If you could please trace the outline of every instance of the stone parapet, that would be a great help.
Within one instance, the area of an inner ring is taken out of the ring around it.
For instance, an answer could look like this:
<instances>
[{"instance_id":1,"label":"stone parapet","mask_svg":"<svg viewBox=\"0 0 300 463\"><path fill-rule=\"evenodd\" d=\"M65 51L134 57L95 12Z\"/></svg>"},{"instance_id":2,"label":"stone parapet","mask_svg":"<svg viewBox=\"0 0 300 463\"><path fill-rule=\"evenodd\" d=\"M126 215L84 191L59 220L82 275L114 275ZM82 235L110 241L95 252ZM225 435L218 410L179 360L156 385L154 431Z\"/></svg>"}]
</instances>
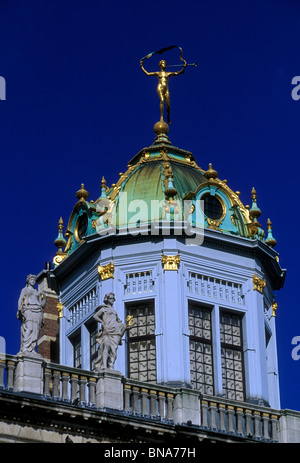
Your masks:
<instances>
[{"instance_id":1,"label":"stone parapet","mask_svg":"<svg viewBox=\"0 0 300 463\"><path fill-rule=\"evenodd\" d=\"M164 385L144 383L126 378L118 371L107 369L96 372L69 367L45 361L38 356L19 355L15 356L9 355L2 355L0 363L0 394L7 392L12 396L21 397L23 393L35 395L35 401L55 403L68 407L79 407L78 412L92 410L96 413L112 413L121 419L137 419L147 427L151 423L156 426L166 426L174 431L179 427L207 436L213 434L214 438L245 441L268 442L300 442L300 412L288 410L278 410L253 404L212 396L202 395L198 391L186 388L175 388Z\"/></svg>"}]
</instances>

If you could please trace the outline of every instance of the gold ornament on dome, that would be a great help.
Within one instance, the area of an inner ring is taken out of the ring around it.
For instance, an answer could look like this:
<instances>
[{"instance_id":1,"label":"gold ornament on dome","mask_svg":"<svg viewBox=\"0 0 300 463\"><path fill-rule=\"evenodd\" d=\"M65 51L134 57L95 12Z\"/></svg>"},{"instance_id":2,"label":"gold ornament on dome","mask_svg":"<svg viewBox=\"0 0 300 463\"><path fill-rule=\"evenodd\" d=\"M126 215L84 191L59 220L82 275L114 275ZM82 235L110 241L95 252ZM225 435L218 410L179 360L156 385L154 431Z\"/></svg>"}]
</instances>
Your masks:
<instances>
[{"instance_id":1,"label":"gold ornament on dome","mask_svg":"<svg viewBox=\"0 0 300 463\"><path fill-rule=\"evenodd\" d=\"M180 262L180 258L179 253L178 255L170 256L162 255L161 260L164 270L178 270L178 266Z\"/></svg>"},{"instance_id":2,"label":"gold ornament on dome","mask_svg":"<svg viewBox=\"0 0 300 463\"><path fill-rule=\"evenodd\" d=\"M209 164L209 168L204 174L204 175L207 179L211 181L215 180L218 176L218 172L216 171L212 168L212 164L210 162Z\"/></svg>"},{"instance_id":3,"label":"gold ornament on dome","mask_svg":"<svg viewBox=\"0 0 300 463\"><path fill-rule=\"evenodd\" d=\"M83 182L81 185L80 191L79 189L76 193L76 197L80 200L78 201L85 201L89 196L89 194L85 188Z\"/></svg>"},{"instance_id":4,"label":"gold ornament on dome","mask_svg":"<svg viewBox=\"0 0 300 463\"><path fill-rule=\"evenodd\" d=\"M253 278L253 289L262 293L264 288L266 287L266 280L264 279L259 278L257 274L254 274L252 280Z\"/></svg>"},{"instance_id":5,"label":"gold ornament on dome","mask_svg":"<svg viewBox=\"0 0 300 463\"><path fill-rule=\"evenodd\" d=\"M210 229L222 231L222 230L219 229L220 225L222 224L222 220L212 219L205 217L206 221L207 221L209 226L207 227Z\"/></svg>"},{"instance_id":6,"label":"gold ornament on dome","mask_svg":"<svg viewBox=\"0 0 300 463\"><path fill-rule=\"evenodd\" d=\"M101 278L101 280L105 280L107 279L114 278L114 264L115 263L111 262L110 263L104 266L98 266L98 272Z\"/></svg>"}]
</instances>

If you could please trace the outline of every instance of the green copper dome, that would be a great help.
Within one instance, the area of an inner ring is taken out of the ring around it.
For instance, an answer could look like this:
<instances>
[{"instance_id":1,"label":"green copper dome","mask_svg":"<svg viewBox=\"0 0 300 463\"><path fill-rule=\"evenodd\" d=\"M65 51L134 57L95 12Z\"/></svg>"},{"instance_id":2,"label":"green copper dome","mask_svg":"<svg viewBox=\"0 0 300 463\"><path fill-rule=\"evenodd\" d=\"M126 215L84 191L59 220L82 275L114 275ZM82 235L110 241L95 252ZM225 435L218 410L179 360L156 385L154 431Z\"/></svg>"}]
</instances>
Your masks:
<instances>
[{"instance_id":1,"label":"green copper dome","mask_svg":"<svg viewBox=\"0 0 300 463\"><path fill-rule=\"evenodd\" d=\"M188 222L194 227L198 225L197 207L201 209L203 227L219 232L235 235L247 238L264 240L264 233L253 214L254 206L244 206L239 197L239 192L233 192L227 185L227 181L218 179L218 173L213 169L211 163L206 171L198 166L192 154L188 151L180 149L172 145L166 133L158 132L155 141L150 147L144 148L129 162L125 173L120 173L118 181L109 188L103 177L100 197L94 201L88 201L89 195L82 184L80 190L76 191L76 196L79 200L75 205L69 220L65 235L67 242L65 250L59 249L59 256L56 260L56 266L65 257L77 249L87 236L95 234L105 234L105 230L111 228L130 231L131 227L148 226L155 221L159 223L163 221Z\"/></svg>"}]
</instances>

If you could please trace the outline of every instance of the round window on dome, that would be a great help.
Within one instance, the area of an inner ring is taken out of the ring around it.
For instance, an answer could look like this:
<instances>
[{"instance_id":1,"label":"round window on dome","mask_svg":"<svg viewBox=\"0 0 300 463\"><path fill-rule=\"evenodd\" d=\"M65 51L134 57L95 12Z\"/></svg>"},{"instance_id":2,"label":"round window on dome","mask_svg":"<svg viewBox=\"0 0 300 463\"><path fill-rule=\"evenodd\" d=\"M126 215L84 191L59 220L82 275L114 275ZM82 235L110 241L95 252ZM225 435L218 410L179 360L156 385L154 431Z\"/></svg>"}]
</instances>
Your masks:
<instances>
[{"instance_id":1,"label":"round window on dome","mask_svg":"<svg viewBox=\"0 0 300 463\"><path fill-rule=\"evenodd\" d=\"M222 202L215 196L213 196L208 193L204 195L200 199L204 201L204 214L209 218L215 220L221 219L223 217L224 213L224 208Z\"/></svg>"},{"instance_id":2,"label":"round window on dome","mask_svg":"<svg viewBox=\"0 0 300 463\"><path fill-rule=\"evenodd\" d=\"M87 230L88 224L88 218L86 214L83 214L78 218L75 229L75 237L77 241L81 241L85 235Z\"/></svg>"}]
</instances>

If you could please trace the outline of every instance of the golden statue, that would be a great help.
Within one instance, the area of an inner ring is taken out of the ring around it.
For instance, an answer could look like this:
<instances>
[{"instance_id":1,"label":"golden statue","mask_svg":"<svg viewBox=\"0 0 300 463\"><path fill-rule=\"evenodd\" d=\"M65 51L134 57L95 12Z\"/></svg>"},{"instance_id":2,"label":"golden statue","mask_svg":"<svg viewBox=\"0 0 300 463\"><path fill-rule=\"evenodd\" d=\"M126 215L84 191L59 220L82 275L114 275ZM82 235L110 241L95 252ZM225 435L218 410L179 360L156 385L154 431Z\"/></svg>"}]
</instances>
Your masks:
<instances>
[{"instance_id":1,"label":"golden statue","mask_svg":"<svg viewBox=\"0 0 300 463\"><path fill-rule=\"evenodd\" d=\"M182 48L178 47L181 51L180 58L183 62L183 66L181 70L177 72L167 72L166 69L167 65L165 60L161 60L159 63L160 71L153 72L149 72L144 68L143 63L144 59L150 58L155 53L162 54L163 52L172 48L176 48L176 46L171 46L157 51L149 54L140 60L140 65L144 73L149 76L157 76L158 78L157 92L160 100L160 121L163 122L164 105L166 105L167 117L168 124L170 124L170 97L169 92L168 81L171 76L177 76L184 73L185 69L188 64L182 57ZM196 63L191 64L196 66ZM177 66L176 64L172 66Z\"/></svg>"}]
</instances>

